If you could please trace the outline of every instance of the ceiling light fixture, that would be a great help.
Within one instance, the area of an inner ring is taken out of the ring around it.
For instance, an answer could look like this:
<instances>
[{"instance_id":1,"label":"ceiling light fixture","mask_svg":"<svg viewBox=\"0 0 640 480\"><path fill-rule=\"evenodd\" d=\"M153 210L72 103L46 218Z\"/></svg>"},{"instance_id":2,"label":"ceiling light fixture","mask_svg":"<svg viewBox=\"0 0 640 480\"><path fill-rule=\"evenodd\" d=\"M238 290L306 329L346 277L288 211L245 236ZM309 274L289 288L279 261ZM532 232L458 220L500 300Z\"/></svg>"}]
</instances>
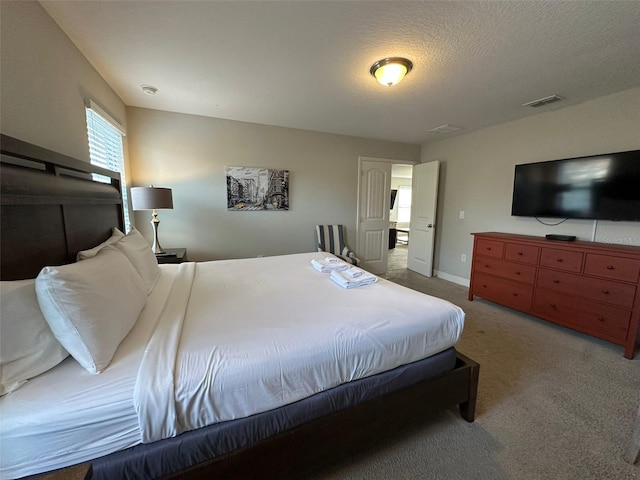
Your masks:
<instances>
[{"instance_id":1,"label":"ceiling light fixture","mask_svg":"<svg viewBox=\"0 0 640 480\"><path fill-rule=\"evenodd\" d=\"M156 87L149 85L141 85L141 88L144 93L151 96L156 95L156 94L158 90Z\"/></svg>"},{"instance_id":2,"label":"ceiling light fixture","mask_svg":"<svg viewBox=\"0 0 640 480\"><path fill-rule=\"evenodd\" d=\"M377 79L379 83L385 86L393 86L400 82L413 68L413 63L407 59L399 57L390 57L377 61L371 66L370 73Z\"/></svg>"}]
</instances>

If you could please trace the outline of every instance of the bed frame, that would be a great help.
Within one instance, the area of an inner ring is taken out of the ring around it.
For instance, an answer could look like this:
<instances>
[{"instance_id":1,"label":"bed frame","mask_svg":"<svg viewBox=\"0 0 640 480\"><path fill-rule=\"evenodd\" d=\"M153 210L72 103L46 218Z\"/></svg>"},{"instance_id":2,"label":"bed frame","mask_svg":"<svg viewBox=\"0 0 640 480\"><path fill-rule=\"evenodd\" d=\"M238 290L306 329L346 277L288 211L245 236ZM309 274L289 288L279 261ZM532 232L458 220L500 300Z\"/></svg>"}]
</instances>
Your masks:
<instances>
[{"instance_id":1,"label":"bed frame","mask_svg":"<svg viewBox=\"0 0 640 480\"><path fill-rule=\"evenodd\" d=\"M123 226L120 175L84 162L2 134L0 141L2 156L0 174L1 212L1 263L0 272L2 280L33 279L44 265L58 265L73 262L78 251L90 248L109 238L113 226ZM458 406L462 417L471 423L474 419L480 365L458 352L455 368L444 374L304 424L247 447L193 466L165 478L271 478L278 479L298 477L330 462L338 461L378 441L387 439L404 426L416 424L427 419L436 411ZM92 174L105 175L106 183L93 181Z\"/></svg>"},{"instance_id":2,"label":"bed frame","mask_svg":"<svg viewBox=\"0 0 640 480\"><path fill-rule=\"evenodd\" d=\"M109 237L113 226L122 227L123 221L119 174L61 154L3 135L0 137L1 147L1 229L0 272L2 280L15 280L36 277L42 267L46 265L58 265L74 262L78 251L97 245ZM92 174L104 175L107 183L92 181Z\"/></svg>"}]
</instances>

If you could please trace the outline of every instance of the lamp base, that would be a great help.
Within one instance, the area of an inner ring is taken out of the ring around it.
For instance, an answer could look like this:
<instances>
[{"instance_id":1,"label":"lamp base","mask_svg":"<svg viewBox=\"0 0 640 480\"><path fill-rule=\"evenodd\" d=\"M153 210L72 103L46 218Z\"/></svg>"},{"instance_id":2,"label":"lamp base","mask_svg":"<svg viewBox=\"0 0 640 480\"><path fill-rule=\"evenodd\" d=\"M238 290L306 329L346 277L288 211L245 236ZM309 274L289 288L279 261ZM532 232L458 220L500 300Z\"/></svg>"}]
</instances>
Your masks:
<instances>
[{"instance_id":1,"label":"lamp base","mask_svg":"<svg viewBox=\"0 0 640 480\"><path fill-rule=\"evenodd\" d=\"M152 248L153 253L157 255L166 255L166 252L161 246L157 245L154 244L154 246Z\"/></svg>"},{"instance_id":2,"label":"lamp base","mask_svg":"<svg viewBox=\"0 0 640 480\"><path fill-rule=\"evenodd\" d=\"M166 252L162 247L159 242L158 237L158 228L160 221L159 222L157 211L153 210L151 223L153 227L154 235L154 239L152 247L153 254L165 254Z\"/></svg>"}]
</instances>

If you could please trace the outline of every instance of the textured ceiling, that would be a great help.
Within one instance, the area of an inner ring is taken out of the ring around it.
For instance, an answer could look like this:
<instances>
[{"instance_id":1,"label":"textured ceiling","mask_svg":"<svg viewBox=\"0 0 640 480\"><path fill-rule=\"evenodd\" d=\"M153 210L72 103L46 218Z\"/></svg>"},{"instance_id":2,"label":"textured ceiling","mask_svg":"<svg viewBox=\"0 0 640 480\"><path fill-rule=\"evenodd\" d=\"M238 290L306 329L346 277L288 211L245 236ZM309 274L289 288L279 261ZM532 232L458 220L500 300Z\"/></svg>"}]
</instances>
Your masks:
<instances>
[{"instance_id":1,"label":"textured ceiling","mask_svg":"<svg viewBox=\"0 0 640 480\"><path fill-rule=\"evenodd\" d=\"M427 130L447 123L463 128L458 134L530 115L567 106L640 85L640 1L445 1L441 2L285 1L55 1L40 2L64 31L127 105L228 119L417 144L444 138ZM402 83L392 88L380 86L368 72L373 62L388 56L407 56L415 67ZM556 93L565 100L536 109L521 106L525 102ZM160 90L154 98L141 92L140 84L154 85Z\"/></svg>"}]
</instances>

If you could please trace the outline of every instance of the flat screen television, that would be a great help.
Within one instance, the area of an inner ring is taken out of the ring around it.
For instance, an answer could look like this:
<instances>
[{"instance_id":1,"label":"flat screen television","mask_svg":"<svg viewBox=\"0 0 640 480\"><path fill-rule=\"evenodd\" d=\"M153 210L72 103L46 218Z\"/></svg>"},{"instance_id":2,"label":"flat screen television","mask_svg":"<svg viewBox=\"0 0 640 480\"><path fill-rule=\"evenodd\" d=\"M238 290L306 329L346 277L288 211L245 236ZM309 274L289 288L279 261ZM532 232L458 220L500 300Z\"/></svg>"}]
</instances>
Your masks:
<instances>
[{"instance_id":1,"label":"flat screen television","mask_svg":"<svg viewBox=\"0 0 640 480\"><path fill-rule=\"evenodd\" d=\"M634 221L640 221L640 150L631 151L516 165L515 170L512 204L512 215L517 216Z\"/></svg>"}]
</instances>

